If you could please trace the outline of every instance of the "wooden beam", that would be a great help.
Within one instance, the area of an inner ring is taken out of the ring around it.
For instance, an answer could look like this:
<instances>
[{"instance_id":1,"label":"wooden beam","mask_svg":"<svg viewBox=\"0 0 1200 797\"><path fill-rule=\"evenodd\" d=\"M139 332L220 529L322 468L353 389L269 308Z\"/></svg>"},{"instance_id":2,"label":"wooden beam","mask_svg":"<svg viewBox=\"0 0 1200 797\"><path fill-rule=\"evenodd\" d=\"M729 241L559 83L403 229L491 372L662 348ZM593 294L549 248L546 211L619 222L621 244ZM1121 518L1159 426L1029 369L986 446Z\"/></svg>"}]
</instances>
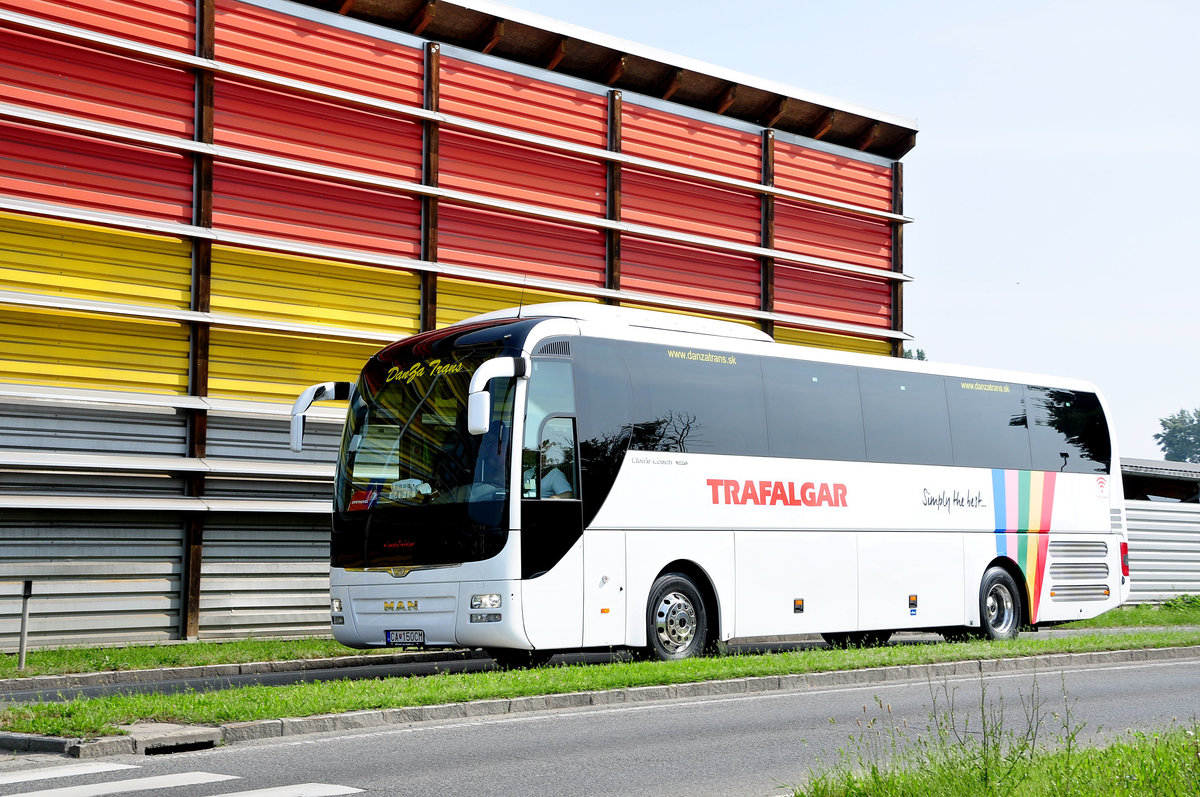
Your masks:
<instances>
[{"instance_id":1,"label":"wooden beam","mask_svg":"<svg viewBox=\"0 0 1200 797\"><path fill-rule=\"evenodd\" d=\"M724 114L734 102L736 100L738 84L730 84L720 96L713 110L718 114Z\"/></svg>"},{"instance_id":2,"label":"wooden beam","mask_svg":"<svg viewBox=\"0 0 1200 797\"><path fill-rule=\"evenodd\" d=\"M673 72L671 77L659 93L661 99L666 100L671 98L678 90L681 86L684 75L684 70L678 69Z\"/></svg>"},{"instance_id":3,"label":"wooden beam","mask_svg":"<svg viewBox=\"0 0 1200 797\"><path fill-rule=\"evenodd\" d=\"M422 200L421 225L421 259L431 262L437 261L439 247L439 220L440 204L437 196L423 196ZM422 184L436 187L439 183L440 161L440 124L433 120L424 120L423 125L423 163ZM425 76L424 106L426 110L438 112L440 105L440 44L430 41L426 44L424 64ZM433 272L423 270L420 274L419 327L421 331L435 330L437 321L438 290L437 275Z\"/></svg>"},{"instance_id":4,"label":"wooden beam","mask_svg":"<svg viewBox=\"0 0 1200 797\"><path fill-rule=\"evenodd\" d=\"M877 122L870 124L866 129L859 137L855 143L855 148L861 151L866 151L875 143L879 136L881 125Z\"/></svg>"},{"instance_id":5,"label":"wooden beam","mask_svg":"<svg viewBox=\"0 0 1200 797\"><path fill-rule=\"evenodd\" d=\"M352 9L355 3L355 0L344 0L339 8L337 13L340 15L347 15Z\"/></svg>"},{"instance_id":6,"label":"wooden beam","mask_svg":"<svg viewBox=\"0 0 1200 797\"><path fill-rule=\"evenodd\" d=\"M612 290L621 290L621 232L617 229L607 229L606 234L606 287ZM615 221L621 220L621 197L622 167L620 163L614 160L609 160L606 167L606 218ZM608 132L607 147L611 152L621 153L622 144L623 96L621 91L610 90L608 96ZM618 304L617 300L609 298L604 301L609 304Z\"/></svg>"},{"instance_id":7,"label":"wooden beam","mask_svg":"<svg viewBox=\"0 0 1200 797\"><path fill-rule=\"evenodd\" d=\"M760 122L762 126L770 128L775 126L780 119L785 115L790 108L791 100L786 96L781 95L771 104L765 113L761 118Z\"/></svg>"},{"instance_id":8,"label":"wooden beam","mask_svg":"<svg viewBox=\"0 0 1200 797\"><path fill-rule=\"evenodd\" d=\"M418 36L431 24L435 17L437 12L437 4L438 0L427 0L418 10L413 13L405 23L404 27L410 33Z\"/></svg>"},{"instance_id":9,"label":"wooden beam","mask_svg":"<svg viewBox=\"0 0 1200 797\"><path fill-rule=\"evenodd\" d=\"M825 111L810 128L807 136L812 139L819 140L825 136L832 128L835 118L836 112L831 109Z\"/></svg>"},{"instance_id":10,"label":"wooden beam","mask_svg":"<svg viewBox=\"0 0 1200 797\"><path fill-rule=\"evenodd\" d=\"M479 51L484 54L488 54L500 43L505 33L505 21L496 17L487 29L479 41L478 46Z\"/></svg>"},{"instance_id":11,"label":"wooden beam","mask_svg":"<svg viewBox=\"0 0 1200 797\"><path fill-rule=\"evenodd\" d=\"M547 50L542 59L545 69L553 71L559 65L566 55L567 45L567 37L559 36L555 44Z\"/></svg>"},{"instance_id":12,"label":"wooden beam","mask_svg":"<svg viewBox=\"0 0 1200 797\"><path fill-rule=\"evenodd\" d=\"M618 82L624 75L627 69L627 56L621 55L612 62L605 71L605 84L611 86Z\"/></svg>"}]
</instances>

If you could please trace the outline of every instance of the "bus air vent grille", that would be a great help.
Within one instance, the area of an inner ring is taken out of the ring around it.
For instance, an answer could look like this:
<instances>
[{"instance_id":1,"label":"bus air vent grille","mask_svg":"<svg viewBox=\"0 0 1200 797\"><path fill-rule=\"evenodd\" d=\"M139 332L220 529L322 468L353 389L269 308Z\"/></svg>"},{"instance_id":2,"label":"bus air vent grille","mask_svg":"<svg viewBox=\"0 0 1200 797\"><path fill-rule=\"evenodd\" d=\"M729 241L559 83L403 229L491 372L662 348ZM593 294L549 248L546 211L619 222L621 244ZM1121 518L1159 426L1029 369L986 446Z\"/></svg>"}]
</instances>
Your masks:
<instances>
[{"instance_id":1,"label":"bus air vent grille","mask_svg":"<svg viewBox=\"0 0 1200 797\"><path fill-rule=\"evenodd\" d=\"M547 355L570 356L571 353L569 341L564 340L548 342L542 345L537 352L538 355Z\"/></svg>"},{"instance_id":2,"label":"bus air vent grille","mask_svg":"<svg viewBox=\"0 0 1200 797\"><path fill-rule=\"evenodd\" d=\"M1072 557L1077 558L1106 558L1108 551L1107 543L1100 541L1056 541L1049 544L1048 553L1056 558Z\"/></svg>"}]
</instances>

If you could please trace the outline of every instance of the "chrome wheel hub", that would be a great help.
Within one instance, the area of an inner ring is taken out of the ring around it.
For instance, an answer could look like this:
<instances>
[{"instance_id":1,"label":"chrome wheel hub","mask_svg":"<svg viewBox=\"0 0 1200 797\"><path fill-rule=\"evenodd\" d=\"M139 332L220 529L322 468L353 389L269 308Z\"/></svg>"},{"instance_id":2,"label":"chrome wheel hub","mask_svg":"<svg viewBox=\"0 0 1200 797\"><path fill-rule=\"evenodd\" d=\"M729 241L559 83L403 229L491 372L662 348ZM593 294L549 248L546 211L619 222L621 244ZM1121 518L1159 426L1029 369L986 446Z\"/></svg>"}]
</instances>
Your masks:
<instances>
[{"instance_id":1,"label":"chrome wheel hub","mask_svg":"<svg viewBox=\"0 0 1200 797\"><path fill-rule=\"evenodd\" d=\"M696 630L696 611L688 597L678 592L671 592L662 597L656 612L655 628L659 642L665 650L671 653L677 653L687 648L694 638Z\"/></svg>"},{"instance_id":2,"label":"chrome wheel hub","mask_svg":"<svg viewBox=\"0 0 1200 797\"><path fill-rule=\"evenodd\" d=\"M1007 633L1016 622L1013 597L1009 590L1001 584L996 584L989 590L986 600L986 619L989 627L1000 633Z\"/></svg>"}]
</instances>

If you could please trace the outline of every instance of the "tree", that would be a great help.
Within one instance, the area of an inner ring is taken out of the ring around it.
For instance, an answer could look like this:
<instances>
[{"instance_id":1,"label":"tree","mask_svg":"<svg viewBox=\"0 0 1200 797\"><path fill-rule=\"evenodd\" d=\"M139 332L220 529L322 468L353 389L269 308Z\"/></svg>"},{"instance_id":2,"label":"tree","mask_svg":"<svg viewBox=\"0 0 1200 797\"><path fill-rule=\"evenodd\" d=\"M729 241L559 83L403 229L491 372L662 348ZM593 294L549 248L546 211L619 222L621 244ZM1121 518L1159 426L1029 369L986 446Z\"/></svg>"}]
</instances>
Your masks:
<instances>
[{"instance_id":1,"label":"tree","mask_svg":"<svg viewBox=\"0 0 1200 797\"><path fill-rule=\"evenodd\" d=\"M1164 432L1154 435L1154 438L1164 453L1164 458L1170 461L1200 463L1200 407L1193 412L1183 409L1175 414L1159 419Z\"/></svg>"},{"instance_id":2,"label":"tree","mask_svg":"<svg viewBox=\"0 0 1200 797\"><path fill-rule=\"evenodd\" d=\"M903 358L908 359L913 359L921 361L927 360L925 349L915 349L917 350L903 349Z\"/></svg>"}]
</instances>

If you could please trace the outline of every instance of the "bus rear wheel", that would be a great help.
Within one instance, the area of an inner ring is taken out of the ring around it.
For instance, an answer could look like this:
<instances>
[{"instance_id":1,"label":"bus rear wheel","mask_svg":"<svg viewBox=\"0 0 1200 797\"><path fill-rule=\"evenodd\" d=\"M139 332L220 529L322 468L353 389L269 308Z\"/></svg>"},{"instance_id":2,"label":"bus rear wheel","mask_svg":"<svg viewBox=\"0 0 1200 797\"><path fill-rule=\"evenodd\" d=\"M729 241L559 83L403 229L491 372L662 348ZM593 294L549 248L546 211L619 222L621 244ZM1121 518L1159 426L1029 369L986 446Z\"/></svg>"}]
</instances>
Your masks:
<instances>
[{"instance_id":1,"label":"bus rear wheel","mask_svg":"<svg viewBox=\"0 0 1200 797\"><path fill-rule=\"evenodd\" d=\"M1016 582L1010 573L1001 567L993 566L986 571L981 582L979 596L980 620L980 636L991 640L1009 640L1017 637L1023 613L1022 598Z\"/></svg>"},{"instance_id":2,"label":"bus rear wheel","mask_svg":"<svg viewBox=\"0 0 1200 797\"><path fill-rule=\"evenodd\" d=\"M652 657L662 660L679 660L699 655L705 650L708 636L707 610L700 591L689 577L681 573L665 573L653 583L647 608L647 628L648 652Z\"/></svg>"}]
</instances>

